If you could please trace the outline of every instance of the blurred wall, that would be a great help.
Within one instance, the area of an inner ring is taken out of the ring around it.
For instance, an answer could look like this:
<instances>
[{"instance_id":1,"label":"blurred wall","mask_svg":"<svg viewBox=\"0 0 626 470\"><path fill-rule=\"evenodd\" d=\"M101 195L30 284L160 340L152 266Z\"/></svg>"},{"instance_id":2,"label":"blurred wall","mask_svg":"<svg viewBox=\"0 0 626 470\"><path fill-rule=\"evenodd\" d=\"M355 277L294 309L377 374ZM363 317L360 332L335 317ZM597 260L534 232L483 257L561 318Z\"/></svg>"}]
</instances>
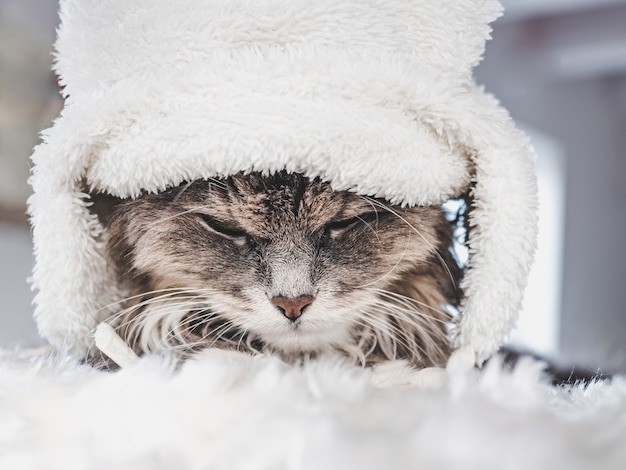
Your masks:
<instances>
[{"instance_id":1,"label":"blurred wall","mask_svg":"<svg viewBox=\"0 0 626 470\"><path fill-rule=\"evenodd\" d=\"M42 344L42 340L38 336L32 314L31 298L32 294L26 280L30 275L34 262L28 228L22 225L0 221L0 348L31 347Z\"/></svg>"},{"instance_id":2,"label":"blurred wall","mask_svg":"<svg viewBox=\"0 0 626 470\"><path fill-rule=\"evenodd\" d=\"M33 147L38 141L38 132L48 126L60 110L61 102L57 90L55 77L51 71L52 48L57 20L57 0L0 0L0 347L31 347L41 343L32 317L31 292L27 281L33 266L32 246L25 211L26 199L31 192L27 182L30 167L29 158Z\"/></svg>"},{"instance_id":3,"label":"blurred wall","mask_svg":"<svg viewBox=\"0 0 626 470\"><path fill-rule=\"evenodd\" d=\"M56 80L50 69L52 61L52 44L55 32L57 2L53 0L0 0L0 210L12 212L22 211L30 190L26 182L29 172L29 158L32 148L36 144L39 131L48 126L59 111L61 103L56 88Z\"/></svg>"}]
</instances>

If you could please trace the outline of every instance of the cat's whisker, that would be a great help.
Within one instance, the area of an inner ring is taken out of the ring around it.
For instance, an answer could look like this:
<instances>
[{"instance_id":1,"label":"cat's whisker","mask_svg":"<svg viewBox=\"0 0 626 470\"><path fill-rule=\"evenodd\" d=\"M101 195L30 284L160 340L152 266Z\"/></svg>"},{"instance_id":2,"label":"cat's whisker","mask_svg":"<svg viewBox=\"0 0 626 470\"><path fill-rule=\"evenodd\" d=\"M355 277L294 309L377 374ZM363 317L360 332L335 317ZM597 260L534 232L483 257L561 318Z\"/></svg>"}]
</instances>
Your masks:
<instances>
[{"instance_id":1,"label":"cat's whisker","mask_svg":"<svg viewBox=\"0 0 626 470\"><path fill-rule=\"evenodd\" d=\"M200 335L202 339L206 339L220 329L225 324L233 323L233 321L231 320L224 321L222 316L215 314L212 310L212 314L206 316L194 325L194 329L202 327L203 330L212 326L215 322L217 325L214 329L208 332L203 331L201 335Z\"/></svg>"},{"instance_id":2,"label":"cat's whisker","mask_svg":"<svg viewBox=\"0 0 626 470\"><path fill-rule=\"evenodd\" d=\"M371 340L371 344L366 351L365 348L368 338L362 335L359 341L358 347L362 352L362 364L365 365L367 357L369 357L375 350L378 344L378 338L376 334L372 330L368 328L367 331L368 335Z\"/></svg>"},{"instance_id":3,"label":"cat's whisker","mask_svg":"<svg viewBox=\"0 0 626 470\"><path fill-rule=\"evenodd\" d=\"M171 338L175 339L179 342L188 343L189 341L188 337L192 333L188 327L190 325L194 322L195 316L200 315L205 311L210 311L208 309L198 311L194 311L194 314L184 313L182 319L170 325L167 331L163 331L163 339ZM198 324L196 324L192 327L196 328L211 321L214 318L210 315L208 315Z\"/></svg>"},{"instance_id":4,"label":"cat's whisker","mask_svg":"<svg viewBox=\"0 0 626 470\"><path fill-rule=\"evenodd\" d=\"M416 329L419 332L426 332L425 330L432 334L442 331L441 328L436 327L431 321L426 321L422 323L415 321L405 310L397 308L398 307L388 304L382 303L377 305L378 309L383 311L391 317L406 324L411 327ZM430 339L430 335L424 335Z\"/></svg>"},{"instance_id":5,"label":"cat's whisker","mask_svg":"<svg viewBox=\"0 0 626 470\"><path fill-rule=\"evenodd\" d=\"M190 350L198 346L210 346L219 341L234 342L224 337L235 329L233 322L225 322L206 306L206 292L198 293L198 289L177 289L171 290L159 290L160 295L143 300L119 312L108 320L120 331L122 331L131 347L139 348L144 351L157 350L181 351ZM219 324L211 331L205 331L202 338L197 341L190 341L188 334L188 325L196 322L195 328L215 322ZM240 336L238 344L242 343L243 335ZM134 300L144 296L132 296ZM190 295L180 295L185 291ZM208 316L205 312L212 312ZM198 321L198 317L205 317Z\"/></svg>"},{"instance_id":6,"label":"cat's whisker","mask_svg":"<svg viewBox=\"0 0 626 470\"><path fill-rule=\"evenodd\" d=\"M437 317L432 313L437 313L448 316L445 312L430 308L427 304L418 303L432 311L430 312L425 312L420 308L415 305L404 305L400 302L392 298L392 302L383 299L378 304L391 309L404 312L412 318L418 319L430 323L439 324L438 326L449 324L450 320Z\"/></svg>"},{"instance_id":7,"label":"cat's whisker","mask_svg":"<svg viewBox=\"0 0 626 470\"><path fill-rule=\"evenodd\" d=\"M399 322L401 319L395 310L388 308L384 308L384 306L376 306L377 308L366 311L363 315L371 319L375 318L380 321L382 317L386 329L401 334L405 334L404 330L400 327ZM418 329L420 325L413 324L412 327Z\"/></svg>"},{"instance_id":8,"label":"cat's whisker","mask_svg":"<svg viewBox=\"0 0 626 470\"><path fill-rule=\"evenodd\" d=\"M142 309L148 306L167 302L171 303L174 300L185 300L190 302L196 299L200 306L205 298L203 294L197 294L191 291L190 291L188 296L177 293L179 292L159 295L154 297L149 297L139 302L134 303L112 315L109 320L114 322L119 317L129 314L134 310ZM133 296L134 300L142 296Z\"/></svg>"},{"instance_id":9,"label":"cat's whisker","mask_svg":"<svg viewBox=\"0 0 626 470\"><path fill-rule=\"evenodd\" d=\"M376 237L377 240L380 244L380 235L379 235L377 230L373 227L371 223L368 222L362 218L358 216L357 215L357 219L358 219L362 222L373 232ZM376 222L377 224L379 220L378 217L378 208L374 205L366 198L362 196L358 196L362 199L369 203L372 207L376 215Z\"/></svg>"},{"instance_id":10,"label":"cat's whisker","mask_svg":"<svg viewBox=\"0 0 626 470\"><path fill-rule=\"evenodd\" d=\"M185 326L194 319L188 320L182 320L177 322L170 327L164 338L171 338L176 340L175 346L178 348L190 348L198 345L202 345L206 343L205 334L204 332L197 341L192 341L188 338L190 333L195 336L198 336L192 332ZM218 320L213 316L208 316L201 321L202 324L194 325L194 329L203 326L208 326L213 322ZM171 350L171 343L167 342ZM220 329L219 325L216 329Z\"/></svg>"},{"instance_id":11,"label":"cat's whisker","mask_svg":"<svg viewBox=\"0 0 626 470\"><path fill-rule=\"evenodd\" d=\"M375 280L362 285L356 286L355 289L362 289L379 283L384 280L391 275L405 258L407 252L410 244L411 238L409 233L409 237L407 238L407 242L404 249L399 258L390 270L382 276Z\"/></svg>"},{"instance_id":12,"label":"cat's whisker","mask_svg":"<svg viewBox=\"0 0 626 470\"><path fill-rule=\"evenodd\" d=\"M398 358L399 354L399 348L408 351L411 349L402 343L405 342L400 338L395 336L384 331L374 329L372 326L368 326L366 321L364 324L369 334L369 335L361 340L361 347L371 341L371 346L369 346L367 355L364 355L365 358L379 351L383 353L386 360L394 360Z\"/></svg>"},{"instance_id":13,"label":"cat's whisker","mask_svg":"<svg viewBox=\"0 0 626 470\"><path fill-rule=\"evenodd\" d=\"M184 300L190 305L197 303L191 301L197 299L202 299L202 296L176 297L171 296L169 297L162 297L150 298L136 304L130 306L125 309L118 312L110 317L109 318L109 322L115 322L118 318L131 313L136 310L140 310L148 306L155 305L161 303L171 303L173 299L180 300ZM201 300L198 300L198 305L202 305Z\"/></svg>"},{"instance_id":14,"label":"cat's whisker","mask_svg":"<svg viewBox=\"0 0 626 470\"><path fill-rule=\"evenodd\" d=\"M400 303L409 309L414 310L416 315L429 318L442 323L448 323L449 320L443 320L415 308L416 306L423 307L429 311L443 315L445 317L450 317L450 314L444 310L440 309L411 297L406 296L389 290L377 288L366 288L365 290L369 291L377 295Z\"/></svg>"},{"instance_id":15,"label":"cat's whisker","mask_svg":"<svg viewBox=\"0 0 626 470\"><path fill-rule=\"evenodd\" d=\"M242 343L243 340L246 334L247 334L245 329L241 329L240 327L239 334L240 338L238 342L237 341L236 350L238 351L240 350Z\"/></svg>"},{"instance_id":16,"label":"cat's whisker","mask_svg":"<svg viewBox=\"0 0 626 470\"><path fill-rule=\"evenodd\" d=\"M378 215L378 209L379 207L375 204L373 202L369 197L358 195L360 198L369 204L377 215Z\"/></svg>"},{"instance_id":17,"label":"cat's whisker","mask_svg":"<svg viewBox=\"0 0 626 470\"><path fill-rule=\"evenodd\" d=\"M108 322L119 332L124 332L124 336L135 339L138 335L138 330L146 329L151 325L155 325L172 315L172 312L177 312L181 310L181 306L186 304L179 302L175 303L151 305L147 308L136 311L132 311L126 316L115 318L116 321ZM171 317L169 320L172 321Z\"/></svg>"},{"instance_id":18,"label":"cat's whisker","mask_svg":"<svg viewBox=\"0 0 626 470\"><path fill-rule=\"evenodd\" d=\"M194 207L189 209L181 211L171 215L160 218L146 225L146 229L149 230L156 226L184 215L197 212L199 208L198 207Z\"/></svg>"},{"instance_id":19,"label":"cat's whisker","mask_svg":"<svg viewBox=\"0 0 626 470\"><path fill-rule=\"evenodd\" d=\"M395 359L397 356L397 343L409 350L410 347L406 339L402 338L402 335L399 336L393 333L401 333L393 325L378 318L365 314L359 319L359 324L367 328L377 340L376 342L379 347L385 351L386 356L390 359Z\"/></svg>"},{"instance_id":20,"label":"cat's whisker","mask_svg":"<svg viewBox=\"0 0 626 470\"><path fill-rule=\"evenodd\" d=\"M399 340L404 347L411 349L410 340L409 342L410 335L398 325L389 320L394 319L393 315L389 315L386 311L366 309L359 319L365 321L372 328L376 335L383 332L390 340L394 342Z\"/></svg>"},{"instance_id":21,"label":"cat's whisker","mask_svg":"<svg viewBox=\"0 0 626 470\"><path fill-rule=\"evenodd\" d=\"M230 344L234 344L233 338L225 338L225 335L236 330L235 336L240 333L237 325L231 320L225 322L222 316L216 311L214 307L206 307L199 310L195 310L190 313L185 311L181 319L172 323L168 330L162 332L162 340L158 347L162 349L166 349L170 351L177 351L192 350L197 347L211 347L221 341ZM191 341L188 336L190 332L186 326L193 324L194 329L200 328L203 330L199 339L195 341ZM214 322L218 325L212 329L208 330Z\"/></svg>"},{"instance_id":22,"label":"cat's whisker","mask_svg":"<svg viewBox=\"0 0 626 470\"><path fill-rule=\"evenodd\" d=\"M354 332L354 343L349 342L341 345L340 349L349 357L355 358L364 368L367 364L367 358L375 351L377 344L377 337L373 332L371 327L359 324L361 327L358 332Z\"/></svg>"},{"instance_id":23,"label":"cat's whisker","mask_svg":"<svg viewBox=\"0 0 626 470\"><path fill-rule=\"evenodd\" d=\"M257 341L261 341L256 337L257 336L250 333L249 332L246 336L246 345L250 351L251 351L258 354L259 350L253 343Z\"/></svg>"},{"instance_id":24,"label":"cat's whisker","mask_svg":"<svg viewBox=\"0 0 626 470\"><path fill-rule=\"evenodd\" d=\"M223 336L231 330L237 328L233 321L229 321L211 331L208 336L216 335L209 344L209 347L219 342ZM218 333L221 329L222 331Z\"/></svg>"},{"instance_id":25,"label":"cat's whisker","mask_svg":"<svg viewBox=\"0 0 626 470\"><path fill-rule=\"evenodd\" d=\"M194 205L194 207L184 210L175 213L168 216L163 217L153 222L146 225L147 230L151 229L157 225L162 224L165 222L175 219L184 215L195 213L200 213L201 210L211 208L211 205Z\"/></svg>"},{"instance_id":26,"label":"cat's whisker","mask_svg":"<svg viewBox=\"0 0 626 470\"><path fill-rule=\"evenodd\" d=\"M414 336L419 335L420 340L426 343L421 347L423 354L428 354L427 349L434 349L437 355L445 354L440 343L432 338L440 337L445 335L445 331L440 328L436 328L428 316L422 316L426 320L422 323L416 321L412 317L415 313L415 309L405 309L399 308L395 305L384 302L379 302L375 304L378 309L395 320L400 323L404 323L405 327L393 325L391 326L397 333L406 338L411 338L415 340ZM365 314L372 316L373 314L371 310ZM412 344L415 341L408 341Z\"/></svg>"},{"instance_id":27,"label":"cat's whisker","mask_svg":"<svg viewBox=\"0 0 626 470\"><path fill-rule=\"evenodd\" d=\"M366 196L365 197L370 200L372 204L376 205L382 208L398 218L398 219L402 221L414 232L420 237L425 244L431 248L449 277L452 283L456 286L456 281L449 267L441 255L439 249L435 246L413 225L401 215L390 207L376 200Z\"/></svg>"},{"instance_id":28,"label":"cat's whisker","mask_svg":"<svg viewBox=\"0 0 626 470\"><path fill-rule=\"evenodd\" d=\"M175 295L178 293L184 294L189 293L195 293L199 290L195 288L183 288L177 287L175 288L167 288L143 292L138 294L123 298L117 301L108 304L95 311L97 312L111 308L117 305L129 302L136 299L154 295L154 294L167 293L170 295ZM153 297L158 298L159 296Z\"/></svg>"},{"instance_id":29,"label":"cat's whisker","mask_svg":"<svg viewBox=\"0 0 626 470\"><path fill-rule=\"evenodd\" d=\"M394 360L398 358L398 345L409 353L411 360L415 362L432 358L426 349L420 343L410 336L404 331L398 327L394 327L392 332L388 332L384 330L373 330L375 335L378 339L377 343L379 348L384 352L386 358ZM397 335L392 333L397 331ZM403 353L402 357L406 356Z\"/></svg>"},{"instance_id":30,"label":"cat's whisker","mask_svg":"<svg viewBox=\"0 0 626 470\"><path fill-rule=\"evenodd\" d=\"M147 228L150 229L156 225L161 224L167 221L170 221L181 216L192 213L198 213L204 209L210 209L212 205L194 205L194 207L176 213L162 218L151 223L147 225ZM179 196L175 197L176 200Z\"/></svg>"},{"instance_id":31,"label":"cat's whisker","mask_svg":"<svg viewBox=\"0 0 626 470\"><path fill-rule=\"evenodd\" d=\"M238 326L233 323L225 325L222 325L222 330L216 337L212 338L207 337L201 341L201 348L209 348L214 347L221 343L230 345L232 347L236 350L240 350L242 342L246 337L247 333L241 330ZM237 336L239 336L239 340L235 340ZM250 349L251 352L258 352ZM224 336L228 334L228 338Z\"/></svg>"},{"instance_id":32,"label":"cat's whisker","mask_svg":"<svg viewBox=\"0 0 626 470\"><path fill-rule=\"evenodd\" d=\"M153 331L160 332L164 329L163 322L165 318L170 322L176 322L193 306L197 309L198 302L174 298L159 302L147 302L139 311L135 312L132 309L127 317L118 317L123 320L117 324L113 321L113 326L124 332L128 342L132 344L140 343L143 347L147 345L148 339L146 335L146 331Z\"/></svg>"},{"instance_id":33,"label":"cat's whisker","mask_svg":"<svg viewBox=\"0 0 626 470\"><path fill-rule=\"evenodd\" d=\"M409 351L411 351L411 357L418 357L419 355L428 356L426 345L422 343L423 332L419 327L413 326L414 329L408 329L401 325L402 321L393 315L393 312L386 312L390 320L394 320L390 324L390 330L395 333L394 338L400 340L400 345L405 347Z\"/></svg>"}]
</instances>

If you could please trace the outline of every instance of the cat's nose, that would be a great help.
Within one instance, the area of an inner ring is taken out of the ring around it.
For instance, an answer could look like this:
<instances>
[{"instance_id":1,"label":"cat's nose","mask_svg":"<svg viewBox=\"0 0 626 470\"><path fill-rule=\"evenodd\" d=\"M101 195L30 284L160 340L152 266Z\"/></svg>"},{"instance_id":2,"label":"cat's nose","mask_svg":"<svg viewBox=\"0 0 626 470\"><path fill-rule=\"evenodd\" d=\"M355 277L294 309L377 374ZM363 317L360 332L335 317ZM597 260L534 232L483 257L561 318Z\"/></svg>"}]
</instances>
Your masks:
<instances>
[{"instance_id":1,"label":"cat's nose","mask_svg":"<svg viewBox=\"0 0 626 470\"><path fill-rule=\"evenodd\" d=\"M305 295L294 298L290 298L278 296L273 297L270 299L271 303L277 307L286 318L293 321L299 318L304 312L307 307L314 301L314 297Z\"/></svg>"}]
</instances>

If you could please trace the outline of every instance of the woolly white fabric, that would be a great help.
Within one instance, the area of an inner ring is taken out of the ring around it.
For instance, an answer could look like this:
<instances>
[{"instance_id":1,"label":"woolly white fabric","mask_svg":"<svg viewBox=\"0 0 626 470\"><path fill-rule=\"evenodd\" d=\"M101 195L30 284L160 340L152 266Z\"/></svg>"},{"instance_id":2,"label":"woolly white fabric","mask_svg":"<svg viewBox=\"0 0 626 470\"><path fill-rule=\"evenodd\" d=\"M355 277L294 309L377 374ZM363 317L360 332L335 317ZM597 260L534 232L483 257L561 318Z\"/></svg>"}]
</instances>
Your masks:
<instances>
[{"instance_id":1,"label":"woolly white fabric","mask_svg":"<svg viewBox=\"0 0 626 470\"><path fill-rule=\"evenodd\" d=\"M413 373L400 364L379 373L326 359L291 368L274 359L212 350L203 356L188 362L177 372L162 358L149 357L116 373L100 372L64 359L49 358L23 359L14 353L0 356L0 468L16 470L131 469L135 470L182 469L298 469L521 469L623 469L626 461L626 381L621 377L610 383L594 383L586 387L553 388L541 383L539 363L522 362L513 373L504 372L494 363L480 376L470 371L450 375L442 385L431 390L412 385Z\"/></svg>"},{"instance_id":2,"label":"woolly white fabric","mask_svg":"<svg viewBox=\"0 0 626 470\"><path fill-rule=\"evenodd\" d=\"M29 203L35 246L36 317L40 333L54 345L82 358L93 345L92 331L112 312L105 307L121 297L103 255L101 224L88 210L88 190L124 197L162 190L186 180L227 175L240 171L285 169L323 178L336 187L405 204L438 204L471 188L475 203L471 218L470 257L457 345L471 361L485 359L501 344L516 319L535 245L536 188L532 152L506 112L472 80L471 70L479 62L489 31L488 23L499 15L500 6L496 0L184 0L61 0L61 24L58 37L56 69L65 88L66 107L33 155L33 195Z\"/></svg>"}]
</instances>

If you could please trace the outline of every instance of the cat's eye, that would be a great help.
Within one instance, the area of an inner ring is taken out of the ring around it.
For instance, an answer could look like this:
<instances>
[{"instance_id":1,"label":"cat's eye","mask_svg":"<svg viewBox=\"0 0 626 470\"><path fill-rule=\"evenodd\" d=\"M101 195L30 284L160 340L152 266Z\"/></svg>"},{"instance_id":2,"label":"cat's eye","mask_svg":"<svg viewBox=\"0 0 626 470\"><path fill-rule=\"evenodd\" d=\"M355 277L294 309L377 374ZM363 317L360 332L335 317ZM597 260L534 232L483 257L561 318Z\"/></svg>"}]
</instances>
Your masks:
<instances>
[{"instance_id":1,"label":"cat's eye","mask_svg":"<svg viewBox=\"0 0 626 470\"><path fill-rule=\"evenodd\" d=\"M361 224L370 225L379 221L386 213L374 212L368 212L348 218L333 221L325 225L325 231L332 237L338 236Z\"/></svg>"},{"instance_id":2,"label":"cat's eye","mask_svg":"<svg viewBox=\"0 0 626 470\"><path fill-rule=\"evenodd\" d=\"M198 215L209 228L221 235L232 240L236 245L242 246L246 244L248 240L248 234L240 228L238 227L205 214L199 213Z\"/></svg>"}]
</instances>

